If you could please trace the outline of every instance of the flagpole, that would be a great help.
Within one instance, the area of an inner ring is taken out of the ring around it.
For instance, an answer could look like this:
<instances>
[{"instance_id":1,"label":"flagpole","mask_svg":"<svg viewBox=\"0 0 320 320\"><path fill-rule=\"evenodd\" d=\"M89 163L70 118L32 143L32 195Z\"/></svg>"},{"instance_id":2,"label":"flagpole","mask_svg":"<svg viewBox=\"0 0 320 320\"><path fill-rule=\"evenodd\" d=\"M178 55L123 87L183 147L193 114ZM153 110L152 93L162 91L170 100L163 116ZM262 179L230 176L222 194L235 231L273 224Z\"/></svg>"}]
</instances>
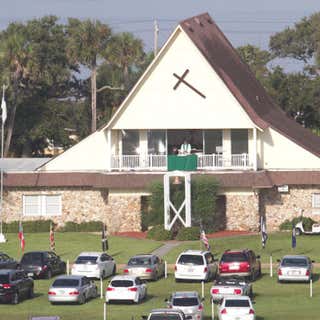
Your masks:
<instances>
[{"instance_id":1,"label":"flagpole","mask_svg":"<svg viewBox=\"0 0 320 320\"><path fill-rule=\"evenodd\" d=\"M0 186L1 184L0 191L0 196L1 200L0 209L0 243L2 243L6 242L6 239L3 233L3 178L4 152L4 126L3 111L2 112L2 119L1 124L2 122L1 131L1 177ZM5 85L3 85L3 89L2 104L4 100L5 89Z\"/></svg>"}]
</instances>

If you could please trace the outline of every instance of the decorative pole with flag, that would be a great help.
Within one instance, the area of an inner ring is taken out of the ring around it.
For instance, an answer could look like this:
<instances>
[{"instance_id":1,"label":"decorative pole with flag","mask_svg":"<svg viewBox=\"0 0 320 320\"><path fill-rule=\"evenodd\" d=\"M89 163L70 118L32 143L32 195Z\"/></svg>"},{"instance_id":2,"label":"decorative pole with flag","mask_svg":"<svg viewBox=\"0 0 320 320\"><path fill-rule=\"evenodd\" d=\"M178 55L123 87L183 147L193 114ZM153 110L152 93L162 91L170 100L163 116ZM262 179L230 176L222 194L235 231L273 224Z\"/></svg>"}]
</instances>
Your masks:
<instances>
[{"instance_id":1,"label":"decorative pole with flag","mask_svg":"<svg viewBox=\"0 0 320 320\"><path fill-rule=\"evenodd\" d=\"M261 216L260 226L261 232L261 237L262 247L264 250L268 237L266 229L265 219Z\"/></svg>"},{"instance_id":2,"label":"decorative pole with flag","mask_svg":"<svg viewBox=\"0 0 320 320\"><path fill-rule=\"evenodd\" d=\"M103 222L102 229L102 233L101 237L102 245L102 251L104 252L108 250L109 249L108 242L106 235L106 234L107 233L106 226Z\"/></svg>"},{"instance_id":3,"label":"decorative pole with flag","mask_svg":"<svg viewBox=\"0 0 320 320\"><path fill-rule=\"evenodd\" d=\"M50 232L49 236L50 248L51 251L55 251L55 245L54 232L54 228L52 222L50 224Z\"/></svg>"},{"instance_id":4,"label":"decorative pole with flag","mask_svg":"<svg viewBox=\"0 0 320 320\"><path fill-rule=\"evenodd\" d=\"M296 230L295 225L292 225L292 232L291 245L293 249L296 247Z\"/></svg>"},{"instance_id":5,"label":"decorative pole with flag","mask_svg":"<svg viewBox=\"0 0 320 320\"><path fill-rule=\"evenodd\" d=\"M0 180L1 178L0 185L0 235L0 243L2 243L6 242L6 239L3 233L3 180L4 152L4 125L7 118L7 111L5 99L5 87L3 84L3 92L1 106L2 113L1 134L1 175Z\"/></svg>"},{"instance_id":6,"label":"decorative pole with flag","mask_svg":"<svg viewBox=\"0 0 320 320\"><path fill-rule=\"evenodd\" d=\"M207 238L204 230L202 229L200 233L200 242L201 240L204 245L206 249L206 250L210 250L210 247L209 242Z\"/></svg>"},{"instance_id":7,"label":"decorative pole with flag","mask_svg":"<svg viewBox=\"0 0 320 320\"><path fill-rule=\"evenodd\" d=\"M23 252L24 252L25 244L25 240L23 230L22 223L20 219L19 224L19 226L18 237L20 241L20 247L22 251Z\"/></svg>"}]
</instances>

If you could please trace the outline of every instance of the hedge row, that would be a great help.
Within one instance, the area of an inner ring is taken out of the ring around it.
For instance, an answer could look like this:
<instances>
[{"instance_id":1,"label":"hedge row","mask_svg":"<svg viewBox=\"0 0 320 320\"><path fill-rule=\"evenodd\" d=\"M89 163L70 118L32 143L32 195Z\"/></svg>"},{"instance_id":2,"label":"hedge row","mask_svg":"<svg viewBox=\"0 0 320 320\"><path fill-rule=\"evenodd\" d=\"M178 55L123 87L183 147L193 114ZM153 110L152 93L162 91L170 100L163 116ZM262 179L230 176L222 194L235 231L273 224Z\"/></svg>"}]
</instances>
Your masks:
<instances>
[{"instance_id":1,"label":"hedge row","mask_svg":"<svg viewBox=\"0 0 320 320\"><path fill-rule=\"evenodd\" d=\"M303 219L302 220L304 228L307 231L311 231L312 227L312 226L315 222L314 220L308 217L297 217L290 220L285 220L279 227L280 230L292 230L293 226L294 226Z\"/></svg>"}]
</instances>

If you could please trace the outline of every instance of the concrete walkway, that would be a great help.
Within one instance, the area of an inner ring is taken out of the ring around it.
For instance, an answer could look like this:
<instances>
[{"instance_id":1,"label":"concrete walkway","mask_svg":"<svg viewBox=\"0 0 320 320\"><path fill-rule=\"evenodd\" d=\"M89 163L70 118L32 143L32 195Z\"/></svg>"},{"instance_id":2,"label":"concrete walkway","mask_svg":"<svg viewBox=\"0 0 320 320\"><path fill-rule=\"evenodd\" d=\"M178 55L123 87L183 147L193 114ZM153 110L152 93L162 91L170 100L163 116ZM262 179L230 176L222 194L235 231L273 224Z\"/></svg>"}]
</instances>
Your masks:
<instances>
[{"instance_id":1,"label":"concrete walkway","mask_svg":"<svg viewBox=\"0 0 320 320\"><path fill-rule=\"evenodd\" d=\"M180 245L182 243L174 241L169 241L171 242L167 242L163 245L152 252L152 254L154 254L160 257L163 257L165 255L174 248Z\"/></svg>"}]
</instances>

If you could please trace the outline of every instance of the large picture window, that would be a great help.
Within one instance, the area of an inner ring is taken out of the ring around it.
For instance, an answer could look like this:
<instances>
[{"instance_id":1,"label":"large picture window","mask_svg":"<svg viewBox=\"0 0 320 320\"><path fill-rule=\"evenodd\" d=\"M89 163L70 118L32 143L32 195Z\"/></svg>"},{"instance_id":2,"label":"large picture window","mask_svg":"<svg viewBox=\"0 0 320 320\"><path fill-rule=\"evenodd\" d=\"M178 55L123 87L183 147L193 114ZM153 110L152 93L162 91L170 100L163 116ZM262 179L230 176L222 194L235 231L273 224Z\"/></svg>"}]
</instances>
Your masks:
<instances>
[{"instance_id":1,"label":"large picture window","mask_svg":"<svg viewBox=\"0 0 320 320\"><path fill-rule=\"evenodd\" d=\"M122 130L122 149L123 147L122 154L125 155L135 155L139 154L139 131L137 130Z\"/></svg>"},{"instance_id":2,"label":"large picture window","mask_svg":"<svg viewBox=\"0 0 320 320\"><path fill-rule=\"evenodd\" d=\"M166 154L166 131L164 130L149 130L148 133L148 154L158 155L162 155Z\"/></svg>"},{"instance_id":3,"label":"large picture window","mask_svg":"<svg viewBox=\"0 0 320 320\"><path fill-rule=\"evenodd\" d=\"M23 216L50 216L61 215L62 210L61 201L61 195L23 195Z\"/></svg>"}]
</instances>

